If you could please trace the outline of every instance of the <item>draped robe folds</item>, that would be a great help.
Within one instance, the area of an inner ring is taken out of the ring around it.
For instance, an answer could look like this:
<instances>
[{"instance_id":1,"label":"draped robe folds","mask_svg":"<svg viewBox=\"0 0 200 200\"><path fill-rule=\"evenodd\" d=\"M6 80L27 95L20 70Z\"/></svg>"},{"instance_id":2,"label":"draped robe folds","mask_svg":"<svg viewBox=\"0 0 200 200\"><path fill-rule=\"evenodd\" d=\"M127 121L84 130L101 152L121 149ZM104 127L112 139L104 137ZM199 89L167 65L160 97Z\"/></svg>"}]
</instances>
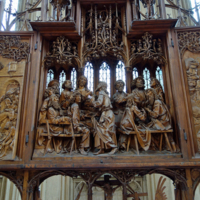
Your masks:
<instances>
[{"instance_id":1,"label":"draped robe folds","mask_svg":"<svg viewBox=\"0 0 200 200\"><path fill-rule=\"evenodd\" d=\"M121 144L124 148L127 141L127 135L128 135L130 134L130 131L134 131L136 132L138 141L142 148L146 151L148 150L151 142L151 134L145 126L141 123L140 123L138 127L135 123L135 118L138 117L141 121L145 121L147 117L147 115L144 109L140 110L137 106L133 105L130 109L129 107L126 108L120 124L120 128L125 131L126 131L126 135L123 135L123 137L121 137L120 146Z\"/></svg>"},{"instance_id":2,"label":"draped robe folds","mask_svg":"<svg viewBox=\"0 0 200 200\"><path fill-rule=\"evenodd\" d=\"M99 93L98 100L94 102L95 107L99 107L100 113L101 111L101 116L99 122L97 122L95 118L92 118L93 125L95 130L95 134L94 138L95 142L94 146L97 148L101 148L104 149L104 146L106 149L111 148L116 148L117 146L116 132L115 125L115 116L112 110L111 109L112 107L109 96L103 91L100 91Z\"/></svg>"},{"instance_id":3,"label":"draped robe folds","mask_svg":"<svg viewBox=\"0 0 200 200\"><path fill-rule=\"evenodd\" d=\"M72 117L73 127L75 131L76 132L74 133L79 132L83 133L82 139L80 144L80 148L89 148L90 144L90 130L83 125L84 124L80 124L80 114L79 105L77 103L73 103L71 107Z\"/></svg>"},{"instance_id":4,"label":"draped robe folds","mask_svg":"<svg viewBox=\"0 0 200 200\"><path fill-rule=\"evenodd\" d=\"M169 111L167 107L163 102L159 100L155 100L154 103L152 111L149 111L149 114L151 118L152 122L151 127L157 130L168 130L172 128L171 123L171 119Z\"/></svg>"},{"instance_id":5,"label":"draped robe folds","mask_svg":"<svg viewBox=\"0 0 200 200\"><path fill-rule=\"evenodd\" d=\"M113 95L112 100L112 104L114 108L115 120L116 125L118 125L120 122L122 118L124 110L126 105L126 102L125 97L128 95L124 92L117 92Z\"/></svg>"},{"instance_id":6,"label":"draped robe folds","mask_svg":"<svg viewBox=\"0 0 200 200\"><path fill-rule=\"evenodd\" d=\"M48 118L50 125L49 123L49 127L51 134L56 136L60 134L63 134L64 132L64 128L61 126L59 126L59 122L60 123L64 122L64 119L68 119L69 122L70 120L70 118L68 117L60 117L59 115L59 111L56 110L52 107L50 107L47 112L47 120ZM59 154L62 149L62 139L57 138L53 137L53 142L55 151ZM64 146L67 146L69 143L69 139L66 140L68 140ZM69 129L70 128L66 129L69 130ZM70 132L69 134L71 134Z\"/></svg>"},{"instance_id":7,"label":"draped robe folds","mask_svg":"<svg viewBox=\"0 0 200 200\"><path fill-rule=\"evenodd\" d=\"M61 94L60 99L59 99L62 109L67 110L70 105L70 98L71 98L73 94L74 93L70 91L66 91L64 90Z\"/></svg>"}]
</instances>

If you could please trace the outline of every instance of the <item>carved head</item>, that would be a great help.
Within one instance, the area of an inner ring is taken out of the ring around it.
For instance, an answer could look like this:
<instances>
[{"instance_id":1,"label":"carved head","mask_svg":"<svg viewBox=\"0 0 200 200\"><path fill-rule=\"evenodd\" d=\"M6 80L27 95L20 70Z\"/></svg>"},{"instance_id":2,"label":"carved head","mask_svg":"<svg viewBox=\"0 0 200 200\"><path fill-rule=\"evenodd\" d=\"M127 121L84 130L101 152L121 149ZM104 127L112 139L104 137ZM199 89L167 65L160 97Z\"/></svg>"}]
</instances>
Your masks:
<instances>
[{"instance_id":1,"label":"carved head","mask_svg":"<svg viewBox=\"0 0 200 200\"><path fill-rule=\"evenodd\" d=\"M103 90L104 91L107 93L107 83L102 81L100 81L95 91L95 92Z\"/></svg>"},{"instance_id":2,"label":"carved head","mask_svg":"<svg viewBox=\"0 0 200 200\"><path fill-rule=\"evenodd\" d=\"M140 89L144 89L144 82L145 84L143 77L141 76L138 77L134 80L136 81L135 84L136 82L136 87Z\"/></svg>"},{"instance_id":3,"label":"carved head","mask_svg":"<svg viewBox=\"0 0 200 200\"><path fill-rule=\"evenodd\" d=\"M59 86L59 81L54 79L55 80L50 81L48 85L49 86L47 87L52 89L54 94L59 94L60 93Z\"/></svg>"},{"instance_id":4,"label":"carved head","mask_svg":"<svg viewBox=\"0 0 200 200\"><path fill-rule=\"evenodd\" d=\"M82 76L79 77L78 82L78 87L83 87L87 88L87 78L86 77L82 75Z\"/></svg>"},{"instance_id":5,"label":"carved head","mask_svg":"<svg viewBox=\"0 0 200 200\"><path fill-rule=\"evenodd\" d=\"M81 97L82 97L81 93L77 92L74 94L75 100L76 103L80 103L81 101Z\"/></svg>"},{"instance_id":6,"label":"carved head","mask_svg":"<svg viewBox=\"0 0 200 200\"><path fill-rule=\"evenodd\" d=\"M154 88L161 87L162 88L161 84L160 84L159 80L154 77L152 77L150 83L151 87Z\"/></svg>"},{"instance_id":7,"label":"carved head","mask_svg":"<svg viewBox=\"0 0 200 200\"><path fill-rule=\"evenodd\" d=\"M65 83L62 84L62 88L65 89L72 89L72 84L71 80L67 80L63 82Z\"/></svg>"},{"instance_id":8,"label":"carved head","mask_svg":"<svg viewBox=\"0 0 200 200\"><path fill-rule=\"evenodd\" d=\"M117 91L122 92L124 88L125 84L124 81L120 80L117 80L114 85L116 90L119 90Z\"/></svg>"}]
</instances>

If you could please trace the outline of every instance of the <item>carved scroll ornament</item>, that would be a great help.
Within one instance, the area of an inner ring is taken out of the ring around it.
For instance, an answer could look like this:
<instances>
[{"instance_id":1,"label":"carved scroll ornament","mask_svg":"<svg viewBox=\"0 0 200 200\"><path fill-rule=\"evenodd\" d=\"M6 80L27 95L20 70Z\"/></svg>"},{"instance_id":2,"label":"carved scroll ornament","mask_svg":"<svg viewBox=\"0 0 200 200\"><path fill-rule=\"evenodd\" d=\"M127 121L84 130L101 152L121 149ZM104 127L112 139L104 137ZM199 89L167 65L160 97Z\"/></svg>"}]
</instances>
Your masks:
<instances>
[{"instance_id":1,"label":"carved scroll ornament","mask_svg":"<svg viewBox=\"0 0 200 200\"><path fill-rule=\"evenodd\" d=\"M59 36L61 37L57 37L57 38L54 42L53 40L52 49L47 54L46 59L45 57L46 63L46 65L49 66L56 63L61 64L72 64L72 63L74 60L76 65L80 65L80 60L78 56L77 44L73 44L67 39L63 36Z\"/></svg>"},{"instance_id":2,"label":"carved scroll ornament","mask_svg":"<svg viewBox=\"0 0 200 200\"><path fill-rule=\"evenodd\" d=\"M138 39L137 41L133 41L131 44L130 57L129 61L130 63L134 63L137 59L150 60L152 59L153 60L159 64L167 62L162 52L162 43L160 39L153 39L153 35L152 35L147 32L142 37L142 39Z\"/></svg>"},{"instance_id":3,"label":"carved scroll ornament","mask_svg":"<svg viewBox=\"0 0 200 200\"><path fill-rule=\"evenodd\" d=\"M183 57L184 52L187 50L191 51L192 52L196 53L200 52L200 32L182 32L178 33L178 43L181 57Z\"/></svg>"},{"instance_id":4,"label":"carved scroll ornament","mask_svg":"<svg viewBox=\"0 0 200 200\"><path fill-rule=\"evenodd\" d=\"M28 56L30 52L30 45L26 42L21 42L21 40L20 36L0 36L0 55L4 58L12 59L18 62L19 62L23 59L26 59Z\"/></svg>"}]
</instances>

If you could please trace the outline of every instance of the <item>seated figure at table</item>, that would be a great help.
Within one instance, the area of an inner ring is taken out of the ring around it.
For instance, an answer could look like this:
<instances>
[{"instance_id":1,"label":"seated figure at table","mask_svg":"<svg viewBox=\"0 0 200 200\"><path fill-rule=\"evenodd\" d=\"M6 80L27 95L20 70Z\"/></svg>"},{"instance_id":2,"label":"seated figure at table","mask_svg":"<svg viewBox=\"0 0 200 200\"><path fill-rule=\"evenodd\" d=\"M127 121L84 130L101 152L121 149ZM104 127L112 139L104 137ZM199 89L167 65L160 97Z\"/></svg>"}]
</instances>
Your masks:
<instances>
[{"instance_id":1,"label":"seated figure at table","mask_svg":"<svg viewBox=\"0 0 200 200\"><path fill-rule=\"evenodd\" d=\"M81 116L81 115L80 111L79 106L81 102L81 93L77 92L75 92L74 97L75 97L75 101L72 105L71 107L72 119L73 127L75 135L77 133L83 133L82 139L79 148L79 150L82 155L87 155L87 151L86 153L85 149L90 147L90 131L85 125L80 122L81 118L84 120L84 116Z\"/></svg>"},{"instance_id":2,"label":"seated figure at table","mask_svg":"<svg viewBox=\"0 0 200 200\"><path fill-rule=\"evenodd\" d=\"M127 94L123 91L125 84L122 80L117 80L115 84L114 83L115 88L117 91L113 96L111 101L112 101L113 108L115 116L115 122L117 126L120 123L124 110L126 106L126 98Z\"/></svg>"},{"instance_id":3,"label":"seated figure at table","mask_svg":"<svg viewBox=\"0 0 200 200\"><path fill-rule=\"evenodd\" d=\"M45 124L46 122L47 116L46 116L47 114L48 104L50 96L54 94L58 96L59 89L58 91L59 85L59 81L57 80L53 80L49 82L48 87L45 91L44 96L44 100L42 106L40 110L39 119L39 124Z\"/></svg>"},{"instance_id":4,"label":"seated figure at table","mask_svg":"<svg viewBox=\"0 0 200 200\"><path fill-rule=\"evenodd\" d=\"M151 121L148 126L153 129L158 130L168 130L172 129L171 122L171 116L168 109L166 105L163 101L162 102L157 94L156 90L155 90L152 88L146 90L146 95L149 101L149 103L148 107L145 107L145 109L148 113L149 117L150 117ZM173 150L176 151L176 146L172 136L171 134L172 133L168 134L168 137L172 146ZM156 142L156 138L152 139L156 146L157 146L161 145L156 143Z\"/></svg>"},{"instance_id":5,"label":"seated figure at table","mask_svg":"<svg viewBox=\"0 0 200 200\"><path fill-rule=\"evenodd\" d=\"M72 134L69 131L71 123L71 118L66 116L60 116L60 111L61 107L60 106L58 97L54 94L49 98L47 114L48 124L49 122L49 130L51 135L55 136L66 133L67 134ZM56 138L53 137L53 142L55 151L59 154L62 149L62 139ZM68 131L64 131L64 125L68 125L69 128L65 129Z\"/></svg>"},{"instance_id":6,"label":"seated figure at table","mask_svg":"<svg viewBox=\"0 0 200 200\"><path fill-rule=\"evenodd\" d=\"M100 115L100 119L97 121L94 117L92 118L93 126L95 131L94 136L94 145L97 150L98 148L98 152L94 154L99 154L104 152L104 149L112 149L110 153L109 154L111 155L117 152L117 142L116 137L115 120L115 116L112 110L112 107L110 99L108 95L107 88L107 83L105 82L99 82L99 83L96 90L97 93L99 91L98 97L97 101L93 102L94 107L99 108Z\"/></svg>"},{"instance_id":7,"label":"seated figure at table","mask_svg":"<svg viewBox=\"0 0 200 200\"><path fill-rule=\"evenodd\" d=\"M87 78L83 75L78 78L77 87L75 91L76 92L77 90L80 94L81 92L82 98L82 102L80 106L82 110L92 109L93 105L92 103L94 100L93 94L92 91L90 91L87 87Z\"/></svg>"},{"instance_id":8,"label":"seated figure at table","mask_svg":"<svg viewBox=\"0 0 200 200\"><path fill-rule=\"evenodd\" d=\"M146 126L147 120L147 114L144 108L148 103L148 101L145 94L144 87L144 81L142 77L137 77L132 84L132 89L133 87L132 93L127 96L127 105L125 110L120 124L120 128L127 133L126 134L126 135L121 135L119 143L119 147L122 149L125 149L127 144L127 135L131 133L129 132L131 131L135 131L137 135L137 138L141 146L144 150L148 150L151 140L151 135L148 131L148 127Z\"/></svg>"}]
</instances>

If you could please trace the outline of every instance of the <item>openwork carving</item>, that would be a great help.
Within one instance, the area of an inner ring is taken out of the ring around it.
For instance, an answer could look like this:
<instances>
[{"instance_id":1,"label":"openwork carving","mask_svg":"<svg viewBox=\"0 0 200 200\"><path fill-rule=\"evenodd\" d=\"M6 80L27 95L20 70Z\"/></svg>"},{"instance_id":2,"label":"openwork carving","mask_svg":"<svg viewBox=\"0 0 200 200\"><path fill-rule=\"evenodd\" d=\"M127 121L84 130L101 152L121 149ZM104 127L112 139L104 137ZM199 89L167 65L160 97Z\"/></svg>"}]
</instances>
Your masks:
<instances>
[{"instance_id":1,"label":"openwork carving","mask_svg":"<svg viewBox=\"0 0 200 200\"><path fill-rule=\"evenodd\" d=\"M133 41L131 44L130 55L130 57L129 62L131 63L129 64L137 62L135 61L139 59L148 60L153 60L159 64L167 62L163 54L162 49L162 43L160 39L153 39L153 35L152 35L147 32L142 37L142 39L138 39L137 41Z\"/></svg>"},{"instance_id":2,"label":"openwork carving","mask_svg":"<svg viewBox=\"0 0 200 200\"><path fill-rule=\"evenodd\" d=\"M23 185L23 177L20 173L19 175L16 171L2 171L1 173L0 171L0 175L4 176L14 183L18 189L21 195L22 195Z\"/></svg>"},{"instance_id":3,"label":"openwork carving","mask_svg":"<svg viewBox=\"0 0 200 200\"><path fill-rule=\"evenodd\" d=\"M3 95L0 99L0 103L1 107L0 112L0 159L1 159L6 156L9 151L13 151L14 147L14 143L16 130L17 118L18 111L19 97L20 87L19 89L19 84L15 82L11 82L7 87L5 95Z\"/></svg>"},{"instance_id":4,"label":"openwork carving","mask_svg":"<svg viewBox=\"0 0 200 200\"><path fill-rule=\"evenodd\" d=\"M122 34L125 34L125 30L121 27L120 16L119 18L120 13L118 9L116 4L116 10L115 12L110 4L109 9L109 11L105 6L105 10L97 10L97 5L94 5L94 11L92 5L90 11L88 11L88 15L87 22L86 20L87 25L83 33L86 37L86 41L83 48L83 53L82 60L83 58L83 63L109 55L116 57L120 60L126 60L126 54L124 50L124 44L122 40Z\"/></svg>"},{"instance_id":5,"label":"openwork carving","mask_svg":"<svg viewBox=\"0 0 200 200\"><path fill-rule=\"evenodd\" d=\"M194 53L196 53L200 52L200 32L181 32L179 33L178 34L178 43L181 57L183 57L185 51L188 50Z\"/></svg>"},{"instance_id":6,"label":"openwork carving","mask_svg":"<svg viewBox=\"0 0 200 200\"><path fill-rule=\"evenodd\" d=\"M72 65L73 61L76 65L80 66L80 60L78 56L77 44L71 42L66 38L63 36L59 36L54 42L53 40L52 46L50 52L48 52L46 58L45 56L46 65L49 66L50 66L57 63L58 64L67 64Z\"/></svg>"},{"instance_id":7,"label":"openwork carving","mask_svg":"<svg viewBox=\"0 0 200 200\"><path fill-rule=\"evenodd\" d=\"M0 55L4 58L13 59L18 62L20 62L22 59L26 59L28 56L30 52L30 45L26 42L21 42L21 40L20 36L0 36Z\"/></svg>"}]
</instances>

